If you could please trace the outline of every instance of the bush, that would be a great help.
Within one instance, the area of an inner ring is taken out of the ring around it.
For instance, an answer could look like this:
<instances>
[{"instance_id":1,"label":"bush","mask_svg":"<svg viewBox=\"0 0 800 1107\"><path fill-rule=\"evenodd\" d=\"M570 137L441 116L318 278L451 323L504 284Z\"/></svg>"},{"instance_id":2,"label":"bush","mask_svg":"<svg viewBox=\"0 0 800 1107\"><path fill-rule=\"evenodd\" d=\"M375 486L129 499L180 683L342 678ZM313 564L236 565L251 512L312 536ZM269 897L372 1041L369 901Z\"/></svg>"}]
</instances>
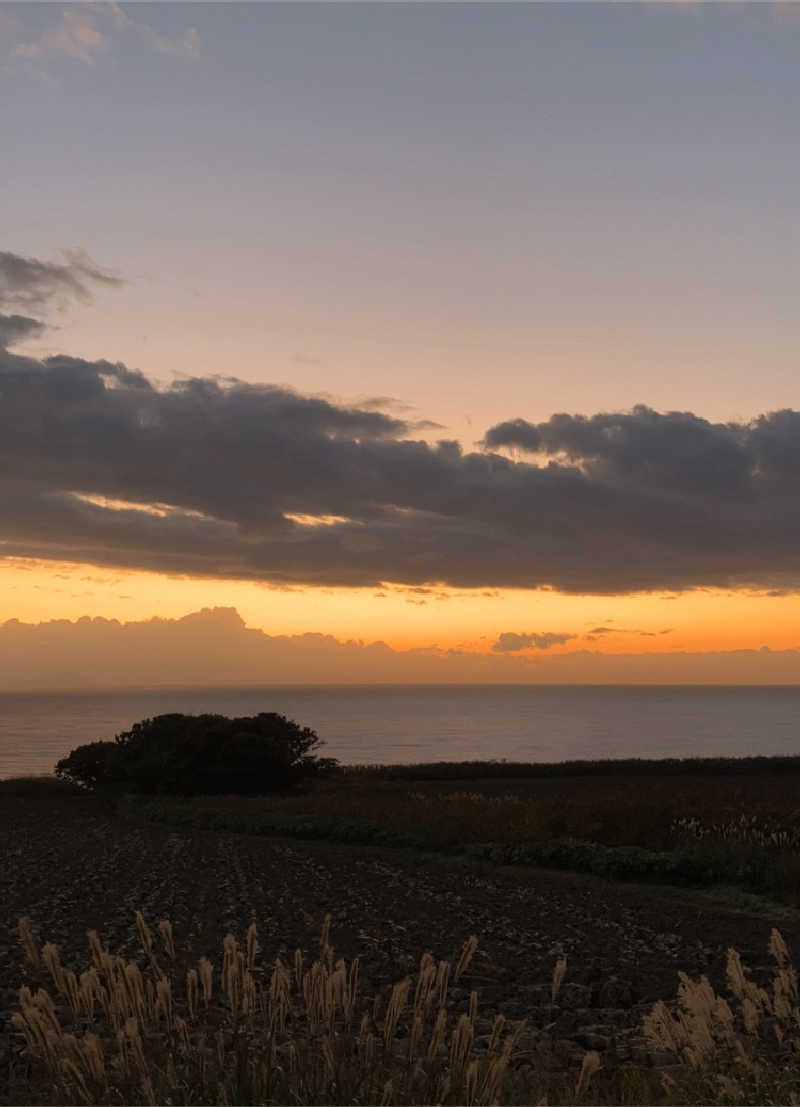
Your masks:
<instances>
[{"instance_id":1,"label":"bush","mask_svg":"<svg viewBox=\"0 0 800 1107\"><path fill-rule=\"evenodd\" d=\"M261 713L256 716L230 719L225 716L169 714L143 720L111 741L96 742L76 748L56 765L57 776L87 788L118 793L124 792L189 795L212 794L256 795L286 789L306 778L329 772L337 765L334 759L317 757L313 751L323 744L314 731L274 713Z\"/></svg>"},{"instance_id":2,"label":"bush","mask_svg":"<svg viewBox=\"0 0 800 1107\"><path fill-rule=\"evenodd\" d=\"M58 761L55 772L57 776L63 780L92 790L108 786L121 775L121 763L120 748L112 741L97 741L77 747L67 758Z\"/></svg>"}]
</instances>

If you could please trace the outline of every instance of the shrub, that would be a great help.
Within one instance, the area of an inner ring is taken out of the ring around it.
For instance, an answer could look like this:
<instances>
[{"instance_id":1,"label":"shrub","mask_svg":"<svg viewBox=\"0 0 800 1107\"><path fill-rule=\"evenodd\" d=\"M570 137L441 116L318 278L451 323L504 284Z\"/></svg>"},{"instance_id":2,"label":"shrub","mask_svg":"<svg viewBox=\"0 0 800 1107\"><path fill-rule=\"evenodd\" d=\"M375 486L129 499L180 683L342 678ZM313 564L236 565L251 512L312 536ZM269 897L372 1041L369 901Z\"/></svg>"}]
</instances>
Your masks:
<instances>
[{"instance_id":1,"label":"shrub","mask_svg":"<svg viewBox=\"0 0 800 1107\"><path fill-rule=\"evenodd\" d=\"M96 741L78 747L66 758L58 761L55 772L58 778L85 788L94 789L109 785L121 775L120 748L113 741Z\"/></svg>"},{"instance_id":2,"label":"shrub","mask_svg":"<svg viewBox=\"0 0 800 1107\"><path fill-rule=\"evenodd\" d=\"M274 713L261 713L254 717L229 718L218 715L165 714L134 724L131 730L120 733L113 742L96 742L76 748L56 765L57 776L88 788L114 792L124 792L191 795L206 794L262 794L288 788L303 779L331 771L337 765L334 759L317 757L314 751L323 744L314 731Z\"/></svg>"}]
</instances>

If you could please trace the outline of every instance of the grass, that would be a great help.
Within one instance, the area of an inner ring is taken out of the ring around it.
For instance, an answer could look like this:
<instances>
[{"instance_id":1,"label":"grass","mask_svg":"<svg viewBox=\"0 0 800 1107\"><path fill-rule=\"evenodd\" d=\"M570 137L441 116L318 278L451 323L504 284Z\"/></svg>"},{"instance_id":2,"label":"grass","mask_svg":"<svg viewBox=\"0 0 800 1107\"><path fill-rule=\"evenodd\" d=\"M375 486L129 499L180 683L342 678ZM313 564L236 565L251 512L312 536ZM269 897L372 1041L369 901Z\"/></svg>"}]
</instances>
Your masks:
<instances>
[{"instance_id":1,"label":"grass","mask_svg":"<svg viewBox=\"0 0 800 1107\"><path fill-rule=\"evenodd\" d=\"M138 958L127 960L107 950L95 930L88 933L90 964L81 972L63 965L56 945L38 942L27 919L19 920L19 936L30 980L19 991L19 1009L11 1018L16 1033L24 1043L28 1069L12 1088L13 1102L52 1104L430 1104L609 1103L674 1104L797 1103L800 1090L800 1001L796 976L781 934L773 928L768 946L775 968L769 987L752 982L734 949L728 953L728 998L716 994L707 979L693 980L681 972L677 1003L656 1002L642 1023L654 1064L605 1068L600 1053L588 1050L574 1073L555 1073L520 1063L523 1047L538 1028L507 1021L500 1011L481 1018L477 990L458 1000L453 986L467 975L478 939L469 938L455 964L422 953L417 971L369 1001L359 991L359 963L335 958L327 915L312 959L298 949L291 961L261 958L256 924L250 924L241 942L227 933L217 965L204 958L184 971L169 921L161 920L153 932L140 911L134 919L142 950ZM568 965L562 957L554 966L549 992L555 1010Z\"/></svg>"},{"instance_id":2,"label":"grass","mask_svg":"<svg viewBox=\"0 0 800 1107\"><path fill-rule=\"evenodd\" d=\"M161 921L156 939L140 911L135 919L142 947L142 965L110 954L94 931L88 933L92 964L79 974L62 966L56 946L38 944L26 919L19 920L20 941L31 973L49 977L48 988L23 986L13 1023L37 1068L27 1086L26 1102L122 1104L267 1103L494 1103L499 1097L523 1024L511 1026L498 1014L487 1035L479 1036L477 992L471 993L465 1010L455 1010L449 994L468 966L478 942L469 938L455 964L423 954L416 977L396 982L386 996L365 1004L358 995L359 964L336 959L329 938L330 916L325 919L316 958L308 965L300 949L289 964L278 958L266 965L260 963L257 928L251 923L241 947L233 935L225 935L220 968L204 958L181 979L174 969L175 949L170 923ZM560 982L554 974L553 993Z\"/></svg>"},{"instance_id":3,"label":"grass","mask_svg":"<svg viewBox=\"0 0 800 1107\"><path fill-rule=\"evenodd\" d=\"M260 797L139 798L127 805L128 812L173 824L459 853L505 864L525 864L593 873L615 879L644 881L701 888L725 886L787 904L800 904L800 758L752 758L735 761L568 763L558 766L514 766L517 776L495 774L501 763L350 768L295 795Z\"/></svg>"}]
</instances>

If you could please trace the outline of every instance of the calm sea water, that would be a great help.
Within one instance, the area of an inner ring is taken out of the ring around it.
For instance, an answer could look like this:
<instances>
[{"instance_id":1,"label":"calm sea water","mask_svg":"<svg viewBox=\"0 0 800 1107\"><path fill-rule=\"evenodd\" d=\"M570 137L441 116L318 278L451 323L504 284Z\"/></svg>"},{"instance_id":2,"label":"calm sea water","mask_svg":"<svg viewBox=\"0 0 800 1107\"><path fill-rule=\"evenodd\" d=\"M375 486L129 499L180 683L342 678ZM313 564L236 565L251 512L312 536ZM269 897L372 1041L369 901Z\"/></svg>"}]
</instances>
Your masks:
<instances>
[{"instance_id":1,"label":"calm sea water","mask_svg":"<svg viewBox=\"0 0 800 1107\"><path fill-rule=\"evenodd\" d=\"M724 756L800 754L800 687L528 686L423 686L295 687L280 688L163 690L104 693L0 694L0 777L53 772L56 761L80 743L112 737L136 721L166 712L217 713L230 716L275 711L313 728L326 743L325 753L345 763L398 763L489 758L541 762L580 758Z\"/></svg>"}]
</instances>

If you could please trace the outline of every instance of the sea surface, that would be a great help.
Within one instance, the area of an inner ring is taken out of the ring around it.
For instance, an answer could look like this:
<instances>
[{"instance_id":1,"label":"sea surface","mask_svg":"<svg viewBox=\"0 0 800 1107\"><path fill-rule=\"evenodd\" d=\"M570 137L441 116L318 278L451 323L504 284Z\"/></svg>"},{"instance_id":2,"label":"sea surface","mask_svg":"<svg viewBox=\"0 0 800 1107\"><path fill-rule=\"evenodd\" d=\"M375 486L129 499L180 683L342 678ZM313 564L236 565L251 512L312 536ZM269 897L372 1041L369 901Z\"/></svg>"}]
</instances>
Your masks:
<instances>
[{"instance_id":1,"label":"sea surface","mask_svg":"<svg viewBox=\"0 0 800 1107\"><path fill-rule=\"evenodd\" d=\"M313 728L327 744L322 752L343 762L380 764L479 759L543 762L573 759L642 758L800 754L800 687L643 686L394 686L303 686L233 689L150 690L96 693L0 693L0 778L52 772L57 761L81 743L110 739L139 720L167 712L216 713L230 716L275 711Z\"/></svg>"}]
</instances>

